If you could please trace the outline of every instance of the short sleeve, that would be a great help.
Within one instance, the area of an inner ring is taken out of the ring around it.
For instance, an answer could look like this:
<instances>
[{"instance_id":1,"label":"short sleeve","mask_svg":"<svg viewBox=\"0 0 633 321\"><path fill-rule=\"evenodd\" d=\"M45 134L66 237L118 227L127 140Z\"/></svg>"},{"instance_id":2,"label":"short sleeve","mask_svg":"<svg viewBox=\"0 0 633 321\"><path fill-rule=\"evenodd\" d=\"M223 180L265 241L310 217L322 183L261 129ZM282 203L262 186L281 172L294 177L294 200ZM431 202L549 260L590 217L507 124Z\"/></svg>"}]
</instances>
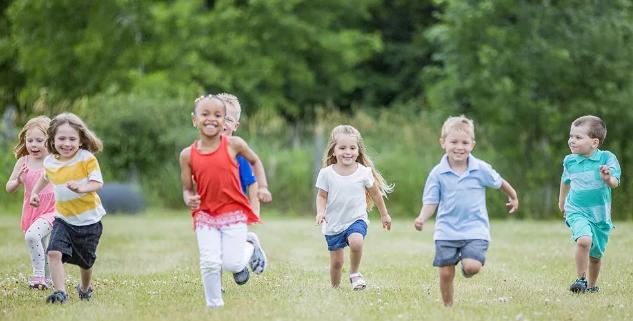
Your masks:
<instances>
[{"instance_id":1,"label":"short sleeve","mask_svg":"<svg viewBox=\"0 0 633 321\"><path fill-rule=\"evenodd\" d=\"M608 167L611 173L611 176L615 177L618 181L618 183L620 183L621 171L621 169L618 161L616 156L612 153L611 154L609 151L607 160L605 165Z\"/></svg>"},{"instance_id":2,"label":"short sleeve","mask_svg":"<svg viewBox=\"0 0 633 321\"><path fill-rule=\"evenodd\" d=\"M492 168L492 166L484 162L480 162L480 169L482 173L483 180L482 185L487 187L491 187L497 189L501 187L502 183L502 179L500 175Z\"/></svg>"},{"instance_id":3,"label":"short sleeve","mask_svg":"<svg viewBox=\"0 0 633 321\"><path fill-rule=\"evenodd\" d=\"M88 181L94 181L98 182L103 183L103 180L99 165L97 160L95 156L91 154L86 158L85 165L86 171L88 174Z\"/></svg>"},{"instance_id":4,"label":"short sleeve","mask_svg":"<svg viewBox=\"0 0 633 321\"><path fill-rule=\"evenodd\" d=\"M248 186L252 185L257 181L254 175L251 167L248 161L242 156L238 154L237 159L239 170L240 181L243 192L246 194Z\"/></svg>"},{"instance_id":5,"label":"short sleeve","mask_svg":"<svg viewBox=\"0 0 633 321\"><path fill-rule=\"evenodd\" d=\"M439 179L439 175L436 171L431 171L428 176L424 188L422 200L423 204L439 204L441 195L441 192Z\"/></svg>"},{"instance_id":6,"label":"short sleeve","mask_svg":"<svg viewBox=\"0 0 633 321\"><path fill-rule=\"evenodd\" d=\"M366 167L366 169L364 177L363 176L363 181L365 188L371 188L374 184L374 179L372 170L370 167Z\"/></svg>"},{"instance_id":7,"label":"short sleeve","mask_svg":"<svg viewBox=\"0 0 633 321\"><path fill-rule=\"evenodd\" d=\"M322 168L319 172L315 186L327 192L329 189L328 187L329 185L327 172L328 168L326 167L327 168Z\"/></svg>"},{"instance_id":8,"label":"short sleeve","mask_svg":"<svg viewBox=\"0 0 633 321\"><path fill-rule=\"evenodd\" d=\"M563 172L561 178L561 182L566 185L568 185L572 182L571 181L569 173L565 160L563 162Z\"/></svg>"}]
</instances>

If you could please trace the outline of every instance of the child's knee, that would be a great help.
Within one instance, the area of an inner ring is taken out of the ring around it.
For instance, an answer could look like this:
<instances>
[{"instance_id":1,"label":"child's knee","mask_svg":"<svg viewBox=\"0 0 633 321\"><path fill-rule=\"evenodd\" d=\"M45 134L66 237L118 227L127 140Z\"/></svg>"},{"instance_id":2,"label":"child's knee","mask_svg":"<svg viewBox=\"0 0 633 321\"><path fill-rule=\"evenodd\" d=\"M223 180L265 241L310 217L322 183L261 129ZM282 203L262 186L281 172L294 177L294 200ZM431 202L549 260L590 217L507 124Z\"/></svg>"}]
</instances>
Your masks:
<instances>
[{"instance_id":1,"label":"child's knee","mask_svg":"<svg viewBox=\"0 0 633 321\"><path fill-rule=\"evenodd\" d=\"M591 247L592 243L592 238L588 236L581 236L583 237L579 237L576 241L578 246L582 248L587 249Z\"/></svg>"},{"instance_id":2,"label":"child's knee","mask_svg":"<svg viewBox=\"0 0 633 321\"><path fill-rule=\"evenodd\" d=\"M37 235L34 233L28 233L28 231L25 235L25 242L26 240L27 244L32 245L36 244L36 243L41 241L41 238Z\"/></svg>"},{"instance_id":3,"label":"child's knee","mask_svg":"<svg viewBox=\"0 0 633 321\"><path fill-rule=\"evenodd\" d=\"M357 251L362 250L363 246L363 239L362 235L357 233L353 233L348 239L348 243L351 250L353 251Z\"/></svg>"},{"instance_id":4,"label":"child's knee","mask_svg":"<svg viewBox=\"0 0 633 321\"><path fill-rule=\"evenodd\" d=\"M48 251L47 255L49 259L49 261L61 261L62 259L62 253L59 251Z\"/></svg>"},{"instance_id":5,"label":"child's knee","mask_svg":"<svg viewBox=\"0 0 633 321\"><path fill-rule=\"evenodd\" d=\"M344 260L342 259L333 259L332 261L331 259L330 265L331 269L336 270L340 270L342 269L344 264Z\"/></svg>"},{"instance_id":6,"label":"child's knee","mask_svg":"<svg viewBox=\"0 0 633 321\"><path fill-rule=\"evenodd\" d=\"M444 282L448 281L452 281L453 280L455 271L454 272L454 267L441 267L439 270L440 280Z\"/></svg>"},{"instance_id":7,"label":"child's knee","mask_svg":"<svg viewBox=\"0 0 633 321\"><path fill-rule=\"evenodd\" d=\"M464 272L468 275L472 275L476 274L481 270L482 264L479 262L475 260L467 260L462 262Z\"/></svg>"},{"instance_id":8,"label":"child's knee","mask_svg":"<svg viewBox=\"0 0 633 321\"><path fill-rule=\"evenodd\" d=\"M200 269L203 271L207 271L213 273L218 273L222 270L222 266L221 262L219 262L212 260L205 260L201 259L200 262Z\"/></svg>"}]
</instances>

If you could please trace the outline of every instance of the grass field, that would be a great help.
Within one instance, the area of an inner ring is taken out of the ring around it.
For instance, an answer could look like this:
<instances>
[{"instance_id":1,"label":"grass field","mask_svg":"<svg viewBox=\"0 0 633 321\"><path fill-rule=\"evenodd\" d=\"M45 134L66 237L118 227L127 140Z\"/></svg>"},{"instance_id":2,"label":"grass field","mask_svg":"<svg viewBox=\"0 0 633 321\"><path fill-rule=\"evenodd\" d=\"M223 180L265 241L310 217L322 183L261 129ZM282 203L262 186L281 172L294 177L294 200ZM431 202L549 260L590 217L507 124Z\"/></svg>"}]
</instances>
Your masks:
<instances>
[{"instance_id":1,"label":"grass field","mask_svg":"<svg viewBox=\"0 0 633 321\"><path fill-rule=\"evenodd\" d=\"M104 228L94 272L95 294L91 302L80 302L73 290L67 304L51 306L43 303L49 291L32 291L26 286L30 271L29 258L19 228L18 215L0 214L0 320L303 320L631 320L633 316L633 223L619 223L612 234L599 283L602 290L599 294L572 295L567 288L574 278L573 246L563 222L492 221L493 237L483 272L471 279L455 278L455 307L445 309L440 302L437 271L431 265L434 250L431 231L415 232L411 220L395 220L391 232L380 231L379 224L371 224L361 267L369 286L364 292L353 292L346 283L337 290L329 288L328 253L319 229L313 225L311 218L299 219L274 218L252 228L258 233L269 258L269 270L240 287L234 284L230 275L224 275L225 307L219 311L205 308L197 260L198 254L190 219L185 212L156 215L125 216L109 215L103 220ZM78 268L66 265L68 288L78 283Z\"/></svg>"}]
</instances>

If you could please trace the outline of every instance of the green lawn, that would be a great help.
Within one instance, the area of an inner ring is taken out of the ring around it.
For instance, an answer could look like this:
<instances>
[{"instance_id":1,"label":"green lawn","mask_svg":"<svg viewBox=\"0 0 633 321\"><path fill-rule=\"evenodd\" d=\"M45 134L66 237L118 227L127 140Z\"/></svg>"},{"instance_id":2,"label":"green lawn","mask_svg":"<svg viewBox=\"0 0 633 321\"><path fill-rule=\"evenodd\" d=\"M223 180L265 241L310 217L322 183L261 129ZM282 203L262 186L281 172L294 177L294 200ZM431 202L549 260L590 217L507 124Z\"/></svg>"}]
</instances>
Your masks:
<instances>
[{"instance_id":1,"label":"green lawn","mask_svg":"<svg viewBox=\"0 0 633 321\"><path fill-rule=\"evenodd\" d=\"M30 291L26 284L30 271L30 263L20 230L18 215L0 214L0 320L172 320L506 320L631 320L633 316L633 223L619 223L612 234L599 283L603 291L598 294L573 295L566 289L574 278L573 245L562 222L497 221L492 223L493 238L483 272L471 279L455 278L455 307L445 309L440 302L437 270L431 266L434 251L431 231L415 232L411 220L395 220L391 232L380 231L375 217L367 238L361 269L368 283L367 291L353 292L346 283L338 290L329 288L328 253L319 229L313 225L312 218L298 219L275 218L253 228L258 234L268 254L269 270L240 287L234 284L230 275L224 276L225 308L218 310L205 309L197 259L197 247L188 214L184 211L159 216L106 216L94 274L95 294L91 302L79 302L73 290L68 304L51 306L43 303L49 291ZM66 265L68 288L78 281L78 268Z\"/></svg>"}]
</instances>

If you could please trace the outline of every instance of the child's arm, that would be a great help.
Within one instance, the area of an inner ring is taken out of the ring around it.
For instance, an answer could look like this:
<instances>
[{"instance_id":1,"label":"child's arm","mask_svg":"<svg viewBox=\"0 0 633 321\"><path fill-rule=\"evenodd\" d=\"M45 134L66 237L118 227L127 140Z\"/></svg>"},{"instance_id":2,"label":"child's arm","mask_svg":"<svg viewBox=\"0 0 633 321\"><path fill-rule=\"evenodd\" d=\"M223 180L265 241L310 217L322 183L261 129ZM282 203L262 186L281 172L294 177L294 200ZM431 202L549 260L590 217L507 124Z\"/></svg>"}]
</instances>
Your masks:
<instances>
[{"instance_id":1,"label":"child's arm","mask_svg":"<svg viewBox=\"0 0 633 321\"><path fill-rule=\"evenodd\" d=\"M248 146L244 140L236 136L227 137L229 145L235 152L235 154L241 155L248 160L258 183L258 189L257 194L260 200L261 201L266 203L272 201L272 196L268 188L267 180L265 175L265 171L262 163L259 158L252 149Z\"/></svg>"},{"instance_id":2,"label":"child's arm","mask_svg":"<svg viewBox=\"0 0 633 321\"><path fill-rule=\"evenodd\" d=\"M428 219L434 214L438 206L438 204L423 204L418 217L416 219L414 223L416 230L421 231L423 230L423 227Z\"/></svg>"},{"instance_id":3,"label":"child's arm","mask_svg":"<svg viewBox=\"0 0 633 321\"><path fill-rule=\"evenodd\" d=\"M258 183L254 182L247 187L247 191L250 205L253 210L257 216L260 216L260 203L257 191L258 191Z\"/></svg>"},{"instance_id":4,"label":"child's arm","mask_svg":"<svg viewBox=\"0 0 633 321\"><path fill-rule=\"evenodd\" d=\"M601 165L600 168L600 173L601 177L606 184L612 188L615 188L619 186L619 182L616 177L615 177L611 175L611 171L607 165Z\"/></svg>"},{"instance_id":5,"label":"child's arm","mask_svg":"<svg viewBox=\"0 0 633 321\"><path fill-rule=\"evenodd\" d=\"M6 191L10 193L15 192L22 183L22 175L24 175L27 170L26 162L24 157L20 157L22 158L18 159L10 176L6 184Z\"/></svg>"},{"instance_id":6,"label":"child's arm","mask_svg":"<svg viewBox=\"0 0 633 321\"><path fill-rule=\"evenodd\" d=\"M565 213L564 208L566 199L568 194L570 190L570 185L564 183L561 179L560 188L558 205L559 209L563 215L564 217Z\"/></svg>"},{"instance_id":7,"label":"child's arm","mask_svg":"<svg viewBox=\"0 0 633 321\"><path fill-rule=\"evenodd\" d=\"M29 204L34 207L38 207L39 205L39 194L44 187L45 187L48 182L48 181L45 175L42 175L38 180L35 185L31 193Z\"/></svg>"},{"instance_id":8,"label":"child's arm","mask_svg":"<svg viewBox=\"0 0 633 321\"><path fill-rule=\"evenodd\" d=\"M384 200L378 187L375 182L372 187L368 188L369 194L372 199L376 205L378 209L381 216L382 224L384 229L390 230L391 226L391 218L386 207Z\"/></svg>"},{"instance_id":9,"label":"child's arm","mask_svg":"<svg viewBox=\"0 0 633 321\"><path fill-rule=\"evenodd\" d=\"M181 181L183 192L183 199L186 206L193 210L199 208L200 204L200 197L194 189L193 181L192 177L192 173L189 161L190 153L190 147L186 147L181 153L179 158L179 162L181 170Z\"/></svg>"},{"instance_id":10,"label":"child's arm","mask_svg":"<svg viewBox=\"0 0 633 321\"><path fill-rule=\"evenodd\" d=\"M319 225L324 222L327 222L325 217L328 193L324 190L319 188L317 193L316 202L316 208L317 212L316 219L315 218L316 225Z\"/></svg>"},{"instance_id":11,"label":"child's arm","mask_svg":"<svg viewBox=\"0 0 633 321\"><path fill-rule=\"evenodd\" d=\"M504 193L508 196L508 203L506 203L506 207L508 208L510 214L514 213L518 209L519 205L519 202L517 194L514 188L504 179L502 179L502 183L501 188Z\"/></svg>"},{"instance_id":12,"label":"child's arm","mask_svg":"<svg viewBox=\"0 0 633 321\"><path fill-rule=\"evenodd\" d=\"M98 191L103 186L102 182L90 180L88 183L82 185L72 182L66 184L66 187L72 191L76 193L88 193Z\"/></svg>"}]
</instances>

